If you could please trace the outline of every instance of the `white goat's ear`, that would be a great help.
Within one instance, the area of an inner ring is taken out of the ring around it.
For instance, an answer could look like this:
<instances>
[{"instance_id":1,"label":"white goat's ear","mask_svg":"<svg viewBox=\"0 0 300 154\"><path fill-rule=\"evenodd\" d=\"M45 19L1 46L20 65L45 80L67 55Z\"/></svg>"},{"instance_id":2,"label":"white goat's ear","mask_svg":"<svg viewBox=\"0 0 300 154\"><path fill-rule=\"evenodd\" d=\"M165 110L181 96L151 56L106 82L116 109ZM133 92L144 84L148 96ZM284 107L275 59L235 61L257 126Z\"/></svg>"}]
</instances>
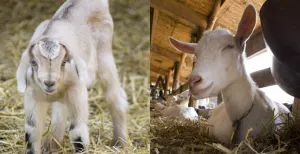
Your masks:
<instances>
[{"instance_id":1,"label":"white goat's ear","mask_svg":"<svg viewBox=\"0 0 300 154\"><path fill-rule=\"evenodd\" d=\"M182 42L171 37L169 37L169 40L172 46L179 51L184 53L191 54L195 54L195 52L194 51L197 44L198 43L190 43Z\"/></svg>"},{"instance_id":2,"label":"white goat's ear","mask_svg":"<svg viewBox=\"0 0 300 154\"><path fill-rule=\"evenodd\" d=\"M19 66L18 67L16 75L17 83L17 88L19 92L24 93L26 88L27 84L26 78L27 72L30 66L29 61L30 59L29 54L29 50L31 49L26 49L25 52L23 52L20 62Z\"/></svg>"},{"instance_id":3,"label":"white goat's ear","mask_svg":"<svg viewBox=\"0 0 300 154\"><path fill-rule=\"evenodd\" d=\"M249 4L246 8L244 12L238 27L237 33L236 33L235 37L237 41L238 45L243 46L249 38L251 35L255 27L256 23L256 11L253 5Z\"/></svg>"}]
</instances>

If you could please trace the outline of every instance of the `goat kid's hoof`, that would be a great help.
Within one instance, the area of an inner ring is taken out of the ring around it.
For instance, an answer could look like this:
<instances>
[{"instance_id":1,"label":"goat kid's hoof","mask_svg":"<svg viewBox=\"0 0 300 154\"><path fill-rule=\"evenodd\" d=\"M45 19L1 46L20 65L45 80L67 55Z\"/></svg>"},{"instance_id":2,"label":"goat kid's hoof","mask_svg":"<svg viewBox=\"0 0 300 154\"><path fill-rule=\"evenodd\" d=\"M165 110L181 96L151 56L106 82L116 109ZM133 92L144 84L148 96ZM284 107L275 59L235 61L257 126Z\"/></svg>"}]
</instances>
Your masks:
<instances>
[{"instance_id":1,"label":"goat kid's hoof","mask_svg":"<svg viewBox=\"0 0 300 154\"><path fill-rule=\"evenodd\" d=\"M120 138L116 139L113 139L113 140L111 144L112 147L125 148L123 147L131 146L132 145L130 139L125 140Z\"/></svg>"},{"instance_id":2,"label":"goat kid's hoof","mask_svg":"<svg viewBox=\"0 0 300 154\"><path fill-rule=\"evenodd\" d=\"M52 142L50 146L50 140L48 135L43 141L42 148L42 153L45 154L51 154L49 153L53 154L57 154L60 150L59 149L59 145L57 145L57 143L53 141Z\"/></svg>"}]
</instances>

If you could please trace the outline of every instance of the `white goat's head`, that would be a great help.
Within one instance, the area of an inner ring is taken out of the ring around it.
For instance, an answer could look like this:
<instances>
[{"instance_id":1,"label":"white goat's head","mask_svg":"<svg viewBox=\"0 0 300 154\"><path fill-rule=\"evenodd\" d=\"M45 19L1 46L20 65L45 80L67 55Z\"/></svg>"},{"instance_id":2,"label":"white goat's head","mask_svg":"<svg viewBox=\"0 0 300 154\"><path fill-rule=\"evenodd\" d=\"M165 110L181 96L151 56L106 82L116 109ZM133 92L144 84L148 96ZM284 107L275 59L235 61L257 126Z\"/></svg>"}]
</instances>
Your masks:
<instances>
[{"instance_id":1,"label":"white goat's head","mask_svg":"<svg viewBox=\"0 0 300 154\"><path fill-rule=\"evenodd\" d=\"M86 77L86 67L83 61L80 57L76 58L70 53L69 48L64 45L56 39L44 37L38 39L31 44L29 46L22 56L21 62L18 69L17 73L18 87L19 91L24 92L28 83L26 79L31 78L35 84L36 84L47 94L54 94L61 85L66 84L64 79L67 71L72 70L77 73L79 79Z\"/></svg>"},{"instance_id":2,"label":"white goat's head","mask_svg":"<svg viewBox=\"0 0 300 154\"><path fill-rule=\"evenodd\" d=\"M238 28L237 32L234 37L229 31L218 28L216 30L204 32L203 36L198 43L187 43L176 40L170 37L170 43L178 50L182 52L195 55L195 66L189 78L189 85L190 91L195 97L200 98L205 98L209 96L216 95L223 89L225 88L240 76L243 69L244 69L243 62L243 56L245 48L245 44L248 39L251 35L256 24L256 13L255 9L252 5L248 5L244 12Z\"/></svg>"}]
</instances>

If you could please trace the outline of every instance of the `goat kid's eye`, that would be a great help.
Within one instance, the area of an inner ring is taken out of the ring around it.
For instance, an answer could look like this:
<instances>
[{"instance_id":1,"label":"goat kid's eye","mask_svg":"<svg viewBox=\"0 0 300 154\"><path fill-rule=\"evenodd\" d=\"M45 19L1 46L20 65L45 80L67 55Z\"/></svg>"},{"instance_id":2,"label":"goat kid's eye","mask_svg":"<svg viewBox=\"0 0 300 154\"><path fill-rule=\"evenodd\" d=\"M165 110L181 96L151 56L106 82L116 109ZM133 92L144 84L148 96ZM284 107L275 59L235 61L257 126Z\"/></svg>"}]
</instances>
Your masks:
<instances>
[{"instance_id":1,"label":"goat kid's eye","mask_svg":"<svg viewBox=\"0 0 300 154\"><path fill-rule=\"evenodd\" d=\"M230 44L226 46L223 50L229 49L233 49L234 47L234 45L232 44Z\"/></svg>"},{"instance_id":2,"label":"goat kid's eye","mask_svg":"<svg viewBox=\"0 0 300 154\"><path fill-rule=\"evenodd\" d=\"M63 61L62 66L66 66L65 65L67 61Z\"/></svg>"},{"instance_id":3,"label":"goat kid's eye","mask_svg":"<svg viewBox=\"0 0 300 154\"><path fill-rule=\"evenodd\" d=\"M37 62L34 60L33 60L30 62L32 66L37 66Z\"/></svg>"}]
</instances>

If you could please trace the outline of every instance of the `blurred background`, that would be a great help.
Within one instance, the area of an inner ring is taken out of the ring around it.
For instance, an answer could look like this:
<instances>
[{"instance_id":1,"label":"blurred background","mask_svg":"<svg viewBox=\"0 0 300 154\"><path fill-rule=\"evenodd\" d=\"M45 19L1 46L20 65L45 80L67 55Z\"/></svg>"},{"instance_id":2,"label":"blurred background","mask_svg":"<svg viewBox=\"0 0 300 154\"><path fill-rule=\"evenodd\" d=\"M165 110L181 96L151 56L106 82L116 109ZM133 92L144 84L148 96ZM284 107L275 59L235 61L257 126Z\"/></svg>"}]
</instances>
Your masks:
<instances>
[{"instance_id":1,"label":"blurred background","mask_svg":"<svg viewBox=\"0 0 300 154\"><path fill-rule=\"evenodd\" d=\"M114 28L113 51L118 69L121 82L129 98L129 115L128 119L129 131L129 135L133 145L123 150L116 149L109 146L112 138L112 125L107 103L104 101L101 89L98 83L89 91L90 118L89 123L91 141L90 152L97 153L113 153L117 152L122 153L126 151L128 153L149 153L150 146L149 137L149 76L150 36L150 9L148 0L142 0L138 1L132 0L110 0L110 5L111 13L114 20ZM0 153L24 153L25 144L24 141L24 124L23 101L23 95L18 92L16 88L16 83L15 74L21 55L31 37L34 30L39 23L44 20L52 17L55 12L64 2L64 0L28 0L24 1L16 0L1 0L0 3L0 97ZM66 133L62 151L64 153L71 153L71 147L68 138L68 133ZM44 129L46 133L50 120L50 116Z\"/></svg>"}]
</instances>

